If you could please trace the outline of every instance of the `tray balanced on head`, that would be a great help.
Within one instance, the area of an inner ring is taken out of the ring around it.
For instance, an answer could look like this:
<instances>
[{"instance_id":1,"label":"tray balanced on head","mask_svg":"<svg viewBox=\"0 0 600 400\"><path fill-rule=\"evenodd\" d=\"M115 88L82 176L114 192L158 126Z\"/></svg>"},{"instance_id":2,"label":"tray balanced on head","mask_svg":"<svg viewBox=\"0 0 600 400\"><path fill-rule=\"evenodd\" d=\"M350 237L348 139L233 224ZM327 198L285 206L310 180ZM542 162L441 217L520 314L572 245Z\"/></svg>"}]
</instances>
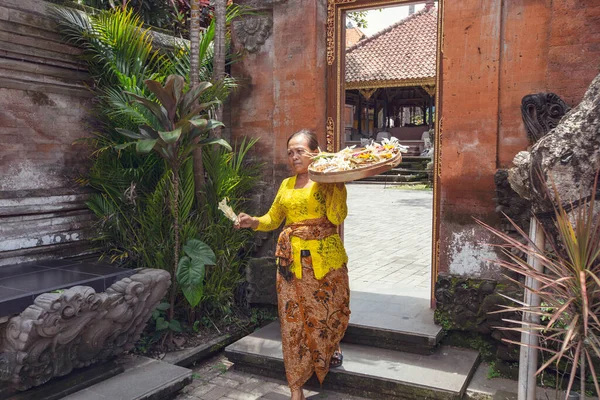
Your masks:
<instances>
[{"instance_id":1,"label":"tray balanced on head","mask_svg":"<svg viewBox=\"0 0 600 400\"><path fill-rule=\"evenodd\" d=\"M398 143L396 139L392 137L392 140L385 140L380 144L374 143L366 146L365 148L346 148L337 153L332 153L320 152L313 160L308 170L309 178L313 181L323 183L332 183L347 182L356 180L379 174L391 169L399 164L402 159L401 152L405 152L406 148Z\"/></svg>"}]
</instances>

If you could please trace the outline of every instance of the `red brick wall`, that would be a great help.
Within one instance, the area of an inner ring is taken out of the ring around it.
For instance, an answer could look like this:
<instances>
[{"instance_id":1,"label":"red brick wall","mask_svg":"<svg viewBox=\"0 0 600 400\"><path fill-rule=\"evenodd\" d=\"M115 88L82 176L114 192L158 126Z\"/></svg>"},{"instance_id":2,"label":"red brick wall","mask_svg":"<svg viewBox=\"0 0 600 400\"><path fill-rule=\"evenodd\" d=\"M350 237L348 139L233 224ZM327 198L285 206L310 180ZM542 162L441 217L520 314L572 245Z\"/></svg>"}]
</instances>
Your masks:
<instances>
[{"instance_id":1,"label":"red brick wall","mask_svg":"<svg viewBox=\"0 0 600 400\"><path fill-rule=\"evenodd\" d=\"M495 194L493 176L497 168L510 166L512 159L518 151L526 149L528 143L520 112L521 98L527 94L545 91L557 93L570 105L576 105L581 99L588 85L600 71L600 2L596 0L464 0L459 2L445 1L444 12L442 127L440 206L440 272L490 277L497 275L497 269L490 265L488 258L494 258L494 252L484 244L494 241L487 232L474 223L473 216L494 223L496 218L494 198Z\"/></svg>"},{"instance_id":2,"label":"red brick wall","mask_svg":"<svg viewBox=\"0 0 600 400\"><path fill-rule=\"evenodd\" d=\"M551 19L549 30L549 48L547 58L548 67L547 76L547 84L548 90L556 92L570 105L574 105L579 102L591 81L600 72L600 0L552 0Z\"/></svg>"},{"instance_id":3,"label":"red brick wall","mask_svg":"<svg viewBox=\"0 0 600 400\"><path fill-rule=\"evenodd\" d=\"M81 82L89 77L75 56L78 50L62 42L43 2L30 0L5 0L0 3L0 158L0 266L43 258L73 256L89 249L88 235L93 217L84 204L87 194L73 181L87 166L87 153L82 145L74 145L74 141L86 135L91 95Z\"/></svg>"}]
</instances>

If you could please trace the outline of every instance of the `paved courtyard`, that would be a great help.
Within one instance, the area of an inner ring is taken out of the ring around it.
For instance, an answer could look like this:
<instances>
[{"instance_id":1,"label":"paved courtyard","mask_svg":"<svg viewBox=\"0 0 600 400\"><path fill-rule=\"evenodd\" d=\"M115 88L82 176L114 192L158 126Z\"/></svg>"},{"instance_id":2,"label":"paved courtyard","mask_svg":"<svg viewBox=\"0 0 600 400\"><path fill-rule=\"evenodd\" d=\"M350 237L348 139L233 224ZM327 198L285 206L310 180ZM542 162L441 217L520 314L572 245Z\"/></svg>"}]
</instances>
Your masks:
<instances>
[{"instance_id":1,"label":"paved courtyard","mask_svg":"<svg viewBox=\"0 0 600 400\"><path fill-rule=\"evenodd\" d=\"M429 296L430 291L433 194L431 190L408 190L396 189L392 186L354 183L347 185L349 213L345 223L344 240L349 259L349 270L351 289L355 291L378 293L393 293L410 292L412 296L424 297Z\"/></svg>"}]
</instances>

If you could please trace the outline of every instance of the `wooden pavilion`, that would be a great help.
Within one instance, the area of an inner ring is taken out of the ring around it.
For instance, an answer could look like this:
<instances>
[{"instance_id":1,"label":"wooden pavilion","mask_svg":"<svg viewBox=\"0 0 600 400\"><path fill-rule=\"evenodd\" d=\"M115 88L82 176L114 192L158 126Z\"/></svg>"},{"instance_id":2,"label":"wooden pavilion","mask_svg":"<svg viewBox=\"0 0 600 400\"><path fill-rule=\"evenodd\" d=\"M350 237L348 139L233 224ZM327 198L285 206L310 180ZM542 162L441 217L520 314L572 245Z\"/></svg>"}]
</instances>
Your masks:
<instances>
[{"instance_id":1,"label":"wooden pavilion","mask_svg":"<svg viewBox=\"0 0 600 400\"><path fill-rule=\"evenodd\" d=\"M378 132L386 132L410 146L413 154L419 154L423 149L423 133L433 127L435 110L436 54L437 28L437 9L431 1L423 9L392 25L369 38L360 41L346 50L345 86L346 90L345 131L344 142L356 142L363 138L377 138Z\"/></svg>"}]
</instances>

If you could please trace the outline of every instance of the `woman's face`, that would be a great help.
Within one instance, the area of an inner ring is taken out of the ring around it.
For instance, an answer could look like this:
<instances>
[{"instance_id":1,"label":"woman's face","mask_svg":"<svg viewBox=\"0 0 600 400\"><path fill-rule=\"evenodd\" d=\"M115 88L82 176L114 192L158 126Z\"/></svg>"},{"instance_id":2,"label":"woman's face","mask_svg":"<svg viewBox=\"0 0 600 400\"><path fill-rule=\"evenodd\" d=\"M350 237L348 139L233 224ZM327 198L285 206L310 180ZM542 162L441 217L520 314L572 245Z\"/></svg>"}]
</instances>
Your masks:
<instances>
[{"instance_id":1,"label":"woman's face","mask_svg":"<svg viewBox=\"0 0 600 400\"><path fill-rule=\"evenodd\" d=\"M309 149L308 140L304 135L298 135L291 139L288 144L288 160L293 172L297 174L307 173L311 161L311 157L315 154Z\"/></svg>"}]
</instances>

